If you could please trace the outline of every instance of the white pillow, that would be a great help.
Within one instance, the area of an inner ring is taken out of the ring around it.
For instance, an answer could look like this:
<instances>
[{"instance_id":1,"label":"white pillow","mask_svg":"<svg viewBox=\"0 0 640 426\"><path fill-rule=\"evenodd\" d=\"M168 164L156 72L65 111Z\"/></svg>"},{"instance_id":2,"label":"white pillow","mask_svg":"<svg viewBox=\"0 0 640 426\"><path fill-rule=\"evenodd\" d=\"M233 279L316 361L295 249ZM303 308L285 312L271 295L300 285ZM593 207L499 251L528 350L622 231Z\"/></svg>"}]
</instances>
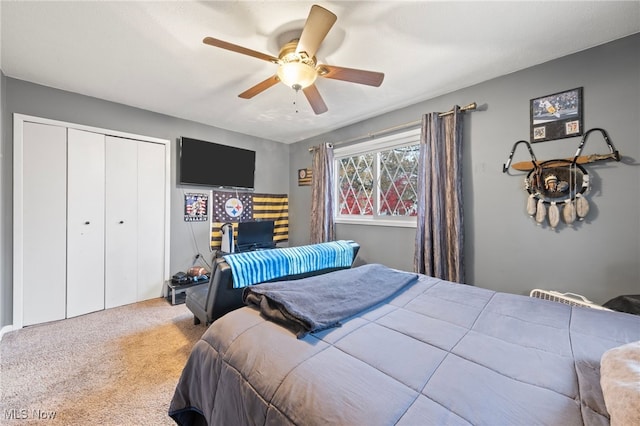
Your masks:
<instances>
[{"instance_id":1,"label":"white pillow","mask_svg":"<svg viewBox=\"0 0 640 426\"><path fill-rule=\"evenodd\" d=\"M601 359L601 385L606 406L610 416L611 426L640 425L640 341L613 348L605 352Z\"/></svg>"}]
</instances>

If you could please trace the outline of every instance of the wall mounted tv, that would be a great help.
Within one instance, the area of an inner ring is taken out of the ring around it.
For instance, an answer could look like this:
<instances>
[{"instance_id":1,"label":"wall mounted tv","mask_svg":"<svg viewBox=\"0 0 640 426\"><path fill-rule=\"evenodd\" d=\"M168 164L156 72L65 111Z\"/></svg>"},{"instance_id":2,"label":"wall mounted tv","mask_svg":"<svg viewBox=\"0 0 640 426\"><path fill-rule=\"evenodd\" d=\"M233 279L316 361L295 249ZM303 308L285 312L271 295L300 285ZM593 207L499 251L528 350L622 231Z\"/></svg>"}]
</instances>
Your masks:
<instances>
[{"instance_id":1,"label":"wall mounted tv","mask_svg":"<svg viewBox=\"0 0 640 426\"><path fill-rule=\"evenodd\" d=\"M178 168L179 183L185 185L201 185L215 187L254 188L255 160L255 151L184 137L181 137L180 144Z\"/></svg>"}]
</instances>

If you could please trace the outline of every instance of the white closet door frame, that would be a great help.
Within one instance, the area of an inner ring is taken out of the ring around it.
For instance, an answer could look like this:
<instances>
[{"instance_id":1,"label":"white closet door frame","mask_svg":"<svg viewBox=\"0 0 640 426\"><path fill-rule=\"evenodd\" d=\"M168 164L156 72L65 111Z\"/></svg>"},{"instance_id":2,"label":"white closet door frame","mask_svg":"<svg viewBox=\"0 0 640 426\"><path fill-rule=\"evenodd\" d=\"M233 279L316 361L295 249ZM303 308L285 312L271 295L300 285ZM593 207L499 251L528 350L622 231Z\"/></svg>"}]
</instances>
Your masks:
<instances>
[{"instance_id":1,"label":"white closet door frame","mask_svg":"<svg viewBox=\"0 0 640 426\"><path fill-rule=\"evenodd\" d=\"M165 213L164 242L164 266L163 281L167 281L170 277L170 209L171 205L170 198L171 159L172 145L170 140L99 128L22 114L13 113L13 134L14 143L13 150L14 155L13 160L13 325L2 329L6 331L23 328L23 305L24 301L23 282L23 272L24 260L23 256L24 234L24 224L23 220L24 206L22 196L24 183L22 179L24 154L23 145L23 130L25 122L30 122L57 126L104 134L108 136L113 136L165 145L165 201L164 209Z\"/></svg>"}]
</instances>

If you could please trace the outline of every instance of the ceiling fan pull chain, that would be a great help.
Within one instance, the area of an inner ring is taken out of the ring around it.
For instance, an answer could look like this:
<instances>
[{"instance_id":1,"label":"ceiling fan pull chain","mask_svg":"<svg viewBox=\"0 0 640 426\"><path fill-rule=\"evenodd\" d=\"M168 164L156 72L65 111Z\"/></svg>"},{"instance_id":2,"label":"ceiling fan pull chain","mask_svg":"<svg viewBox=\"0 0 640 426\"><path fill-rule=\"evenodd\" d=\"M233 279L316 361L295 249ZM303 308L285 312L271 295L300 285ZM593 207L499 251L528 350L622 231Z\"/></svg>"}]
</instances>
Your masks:
<instances>
[{"instance_id":1,"label":"ceiling fan pull chain","mask_svg":"<svg viewBox=\"0 0 640 426\"><path fill-rule=\"evenodd\" d=\"M298 112L299 114L299 110L297 104L297 98L299 95L299 90L295 90L294 93L294 98L293 103L296 115Z\"/></svg>"}]
</instances>

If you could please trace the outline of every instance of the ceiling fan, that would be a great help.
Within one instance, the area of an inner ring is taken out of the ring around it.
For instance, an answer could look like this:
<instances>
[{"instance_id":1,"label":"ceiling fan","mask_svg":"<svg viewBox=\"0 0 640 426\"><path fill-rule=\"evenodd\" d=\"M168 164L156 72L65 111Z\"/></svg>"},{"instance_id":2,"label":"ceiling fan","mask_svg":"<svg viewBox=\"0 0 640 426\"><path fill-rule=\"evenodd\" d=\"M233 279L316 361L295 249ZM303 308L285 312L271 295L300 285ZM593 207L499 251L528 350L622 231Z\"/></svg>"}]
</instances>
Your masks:
<instances>
[{"instance_id":1,"label":"ceiling fan","mask_svg":"<svg viewBox=\"0 0 640 426\"><path fill-rule=\"evenodd\" d=\"M313 5L308 16L299 39L295 39L281 47L278 57L263 53L211 37L204 38L203 43L271 62L278 65L277 73L271 76L240 94L240 98L249 99L280 82L281 82L297 91L302 90L316 115L321 114L329 110L314 83L318 76L327 78L379 87L384 79L384 73L335 66L317 63L315 55L318 49L337 19L336 15L324 8L317 5Z\"/></svg>"}]
</instances>

